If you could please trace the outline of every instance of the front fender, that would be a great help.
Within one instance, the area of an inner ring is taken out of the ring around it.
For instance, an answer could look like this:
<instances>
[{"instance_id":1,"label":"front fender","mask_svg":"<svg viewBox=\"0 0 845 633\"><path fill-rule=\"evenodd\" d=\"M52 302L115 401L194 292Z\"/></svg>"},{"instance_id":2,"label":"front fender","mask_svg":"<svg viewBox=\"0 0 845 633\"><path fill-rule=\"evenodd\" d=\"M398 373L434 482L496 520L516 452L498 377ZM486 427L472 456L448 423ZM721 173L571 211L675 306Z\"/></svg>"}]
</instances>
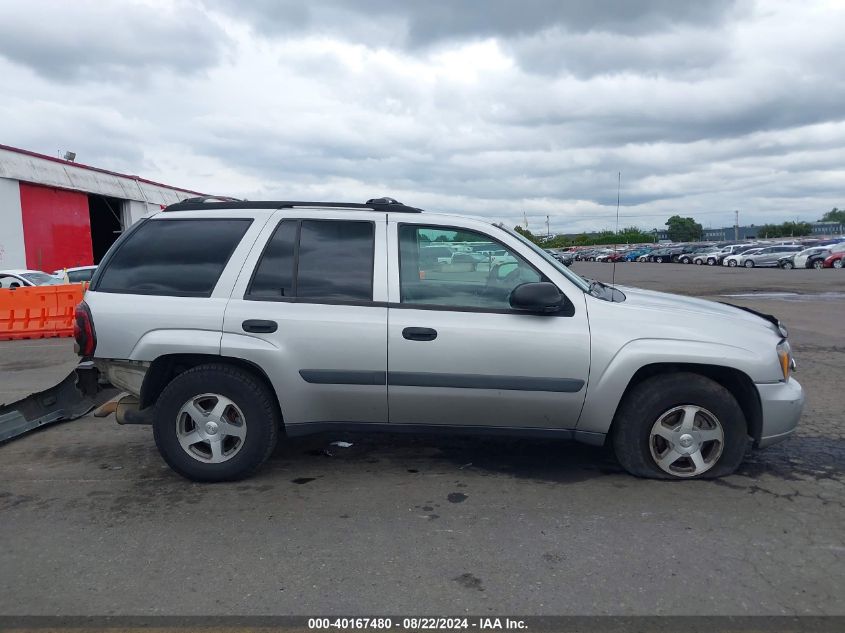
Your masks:
<instances>
[{"instance_id":1,"label":"front fender","mask_svg":"<svg viewBox=\"0 0 845 633\"><path fill-rule=\"evenodd\" d=\"M607 433L619 404L634 375L643 367L655 364L677 364L703 365L732 368L744 373L757 382L777 382L778 376L762 372L761 368L773 364L751 350L731 345L675 339L637 339L626 343L606 364L594 361L590 374L585 403L576 430L597 433Z\"/></svg>"}]
</instances>

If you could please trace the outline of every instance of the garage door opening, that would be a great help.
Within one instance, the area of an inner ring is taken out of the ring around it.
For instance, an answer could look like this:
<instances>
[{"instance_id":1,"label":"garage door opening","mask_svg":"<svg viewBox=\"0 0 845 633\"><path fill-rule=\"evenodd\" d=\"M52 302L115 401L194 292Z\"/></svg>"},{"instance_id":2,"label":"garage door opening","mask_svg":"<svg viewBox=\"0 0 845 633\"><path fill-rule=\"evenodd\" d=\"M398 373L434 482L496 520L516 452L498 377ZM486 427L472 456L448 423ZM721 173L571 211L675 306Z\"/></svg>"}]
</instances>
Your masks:
<instances>
[{"instance_id":1,"label":"garage door opening","mask_svg":"<svg viewBox=\"0 0 845 633\"><path fill-rule=\"evenodd\" d=\"M121 219L122 199L92 194L89 197L89 207L91 238L94 264L99 264L106 252L119 236L123 229Z\"/></svg>"}]
</instances>

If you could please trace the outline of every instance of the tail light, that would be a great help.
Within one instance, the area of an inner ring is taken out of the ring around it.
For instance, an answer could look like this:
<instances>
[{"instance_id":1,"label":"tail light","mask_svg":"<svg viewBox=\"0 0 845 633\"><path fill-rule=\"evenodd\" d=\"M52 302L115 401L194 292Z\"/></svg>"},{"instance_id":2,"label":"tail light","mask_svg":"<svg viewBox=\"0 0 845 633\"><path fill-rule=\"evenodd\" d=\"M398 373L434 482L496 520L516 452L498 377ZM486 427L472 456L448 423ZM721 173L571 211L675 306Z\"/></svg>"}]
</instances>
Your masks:
<instances>
[{"instance_id":1,"label":"tail light","mask_svg":"<svg viewBox=\"0 0 845 633\"><path fill-rule=\"evenodd\" d=\"M83 357L93 357L96 347L96 336L89 306L83 301L76 306L75 310L73 331L75 342L75 350L77 354Z\"/></svg>"}]
</instances>

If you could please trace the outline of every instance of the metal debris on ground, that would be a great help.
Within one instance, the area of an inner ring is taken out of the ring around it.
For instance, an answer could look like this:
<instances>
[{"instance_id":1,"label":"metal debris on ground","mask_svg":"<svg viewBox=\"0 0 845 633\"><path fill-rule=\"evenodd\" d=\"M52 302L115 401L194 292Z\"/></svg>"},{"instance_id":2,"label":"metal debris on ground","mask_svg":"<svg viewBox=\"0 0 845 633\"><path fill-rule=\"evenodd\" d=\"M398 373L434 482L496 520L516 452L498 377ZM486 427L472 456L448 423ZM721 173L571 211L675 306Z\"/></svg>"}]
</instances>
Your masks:
<instances>
[{"instance_id":1,"label":"metal debris on ground","mask_svg":"<svg viewBox=\"0 0 845 633\"><path fill-rule=\"evenodd\" d=\"M0 406L0 442L8 441L36 428L57 422L76 419L85 415L97 406L107 401L117 394L117 390L112 388L101 390L97 395L92 397L83 395L76 385L77 376L74 370L57 385L40 392L35 393L15 402Z\"/></svg>"}]
</instances>

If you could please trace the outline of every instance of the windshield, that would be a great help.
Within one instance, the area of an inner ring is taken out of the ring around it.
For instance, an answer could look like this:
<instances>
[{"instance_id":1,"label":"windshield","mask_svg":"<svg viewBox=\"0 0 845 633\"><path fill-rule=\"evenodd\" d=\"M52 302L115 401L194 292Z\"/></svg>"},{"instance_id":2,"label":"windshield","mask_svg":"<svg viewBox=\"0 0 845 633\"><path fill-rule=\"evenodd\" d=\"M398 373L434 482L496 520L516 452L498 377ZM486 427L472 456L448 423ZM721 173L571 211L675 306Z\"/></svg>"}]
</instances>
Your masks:
<instances>
[{"instance_id":1,"label":"windshield","mask_svg":"<svg viewBox=\"0 0 845 633\"><path fill-rule=\"evenodd\" d=\"M544 250L517 232L508 228L500 223L494 223L494 226L503 230L529 247L573 283L585 292L589 292L590 288L590 283L575 273Z\"/></svg>"},{"instance_id":2,"label":"windshield","mask_svg":"<svg viewBox=\"0 0 845 633\"><path fill-rule=\"evenodd\" d=\"M62 281L43 272L29 272L27 273L21 273L21 277L34 284L39 286L48 285L61 285Z\"/></svg>"}]
</instances>

